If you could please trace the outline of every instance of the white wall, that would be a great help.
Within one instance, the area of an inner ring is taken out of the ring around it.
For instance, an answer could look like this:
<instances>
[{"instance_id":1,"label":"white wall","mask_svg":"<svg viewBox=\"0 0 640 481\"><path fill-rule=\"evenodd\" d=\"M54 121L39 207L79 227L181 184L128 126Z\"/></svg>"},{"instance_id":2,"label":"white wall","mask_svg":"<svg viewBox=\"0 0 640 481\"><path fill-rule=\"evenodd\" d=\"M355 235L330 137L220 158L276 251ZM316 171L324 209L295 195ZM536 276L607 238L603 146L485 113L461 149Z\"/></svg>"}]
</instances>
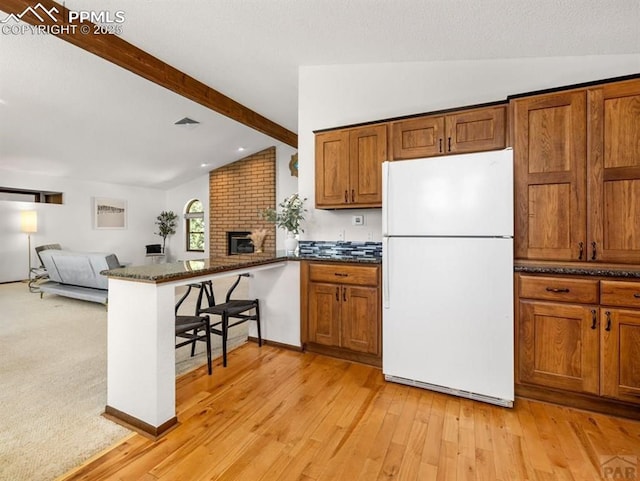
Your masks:
<instances>
[{"instance_id":1,"label":"white wall","mask_svg":"<svg viewBox=\"0 0 640 481\"><path fill-rule=\"evenodd\" d=\"M301 67L299 71L299 160L300 166L299 191L302 196L308 197L310 207L315 204L314 142L314 130L468 105L504 100L508 95L625 75L640 72L640 55L618 55L551 58L505 59L499 60L317 66ZM312 206L302 239L325 240L337 240L338 232L345 231L347 240L367 240L370 234L376 241L381 239L381 220L380 209L337 211L314 210ZM355 227L351 225L351 215L364 214L366 225Z\"/></svg>"},{"instance_id":2,"label":"white wall","mask_svg":"<svg viewBox=\"0 0 640 481\"><path fill-rule=\"evenodd\" d=\"M55 191L64 193L64 204L60 205L7 201L0 201L0 283L24 279L28 277L27 235L20 232L20 210L36 210L38 214L38 232L31 236L32 265L40 265L33 249L39 244L60 243L63 248L72 250L115 253L121 262L140 264L145 262L145 244L156 243L160 237L153 235L155 218L165 207L165 192L160 190L95 182L79 181L65 178L17 173L7 170L0 170L0 185L5 187ZM93 222L93 197L107 197L127 200L127 229L95 230Z\"/></svg>"},{"instance_id":3,"label":"white wall","mask_svg":"<svg viewBox=\"0 0 640 481\"><path fill-rule=\"evenodd\" d=\"M298 177L292 176L290 172L289 165L292 156L297 150L285 144L277 143L276 148L276 206L287 197L298 191ZM276 250L284 250L284 241L286 233L283 229L276 229Z\"/></svg>"}]
</instances>

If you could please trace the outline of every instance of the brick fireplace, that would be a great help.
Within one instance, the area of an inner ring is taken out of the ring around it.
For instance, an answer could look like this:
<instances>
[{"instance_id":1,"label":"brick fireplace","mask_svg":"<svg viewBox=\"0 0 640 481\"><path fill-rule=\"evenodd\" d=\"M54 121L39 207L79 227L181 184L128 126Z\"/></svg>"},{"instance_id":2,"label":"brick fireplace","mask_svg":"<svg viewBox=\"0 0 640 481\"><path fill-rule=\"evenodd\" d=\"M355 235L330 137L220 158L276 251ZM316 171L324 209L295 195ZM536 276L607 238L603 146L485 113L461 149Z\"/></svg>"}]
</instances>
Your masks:
<instances>
[{"instance_id":1,"label":"brick fireplace","mask_svg":"<svg viewBox=\"0 0 640 481\"><path fill-rule=\"evenodd\" d=\"M275 226L259 218L258 212L266 208L275 206L275 188L276 154L275 147L272 147L210 172L209 184L210 206L210 256L215 257L228 256L231 238L228 233L239 232L249 232L258 228L267 228L269 232L264 243L264 253L275 253Z\"/></svg>"}]
</instances>

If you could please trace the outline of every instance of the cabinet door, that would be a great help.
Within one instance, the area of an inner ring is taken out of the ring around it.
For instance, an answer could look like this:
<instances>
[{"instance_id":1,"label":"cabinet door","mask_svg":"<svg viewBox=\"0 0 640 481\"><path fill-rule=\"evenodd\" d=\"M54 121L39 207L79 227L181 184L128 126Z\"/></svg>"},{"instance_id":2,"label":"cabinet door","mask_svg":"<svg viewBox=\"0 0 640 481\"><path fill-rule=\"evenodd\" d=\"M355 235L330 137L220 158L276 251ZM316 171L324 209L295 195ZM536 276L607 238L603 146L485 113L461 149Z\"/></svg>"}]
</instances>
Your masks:
<instances>
[{"instance_id":1,"label":"cabinet door","mask_svg":"<svg viewBox=\"0 0 640 481\"><path fill-rule=\"evenodd\" d=\"M316 207L332 207L344 205L349 201L349 132L341 130L316 134L315 159Z\"/></svg>"},{"instance_id":2,"label":"cabinet door","mask_svg":"<svg viewBox=\"0 0 640 481\"><path fill-rule=\"evenodd\" d=\"M514 117L515 229L515 253L517 258L526 259L571 260L586 260L587 249L586 242L586 91L573 91L513 100Z\"/></svg>"},{"instance_id":3,"label":"cabinet door","mask_svg":"<svg viewBox=\"0 0 640 481\"><path fill-rule=\"evenodd\" d=\"M308 333L309 341L319 344L330 346L340 346L340 334L339 327L340 323L341 293L341 287L337 285L314 283L310 283L308 294Z\"/></svg>"},{"instance_id":4,"label":"cabinet door","mask_svg":"<svg viewBox=\"0 0 640 481\"><path fill-rule=\"evenodd\" d=\"M413 119L396 122L392 124L393 159L406 159L435 156L444 154L444 116L427 116Z\"/></svg>"},{"instance_id":5,"label":"cabinet door","mask_svg":"<svg viewBox=\"0 0 640 481\"><path fill-rule=\"evenodd\" d=\"M358 206L375 207L382 207L382 162L387 160L387 129L386 125L371 126L350 131L350 178L351 182L349 196L349 202Z\"/></svg>"},{"instance_id":6,"label":"cabinet door","mask_svg":"<svg viewBox=\"0 0 640 481\"><path fill-rule=\"evenodd\" d=\"M379 354L379 311L378 288L343 286L341 292L342 297L341 318L342 340L341 346L355 351L373 354Z\"/></svg>"},{"instance_id":7,"label":"cabinet door","mask_svg":"<svg viewBox=\"0 0 640 481\"><path fill-rule=\"evenodd\" d=\"M596 307L567 304L559 304L525 300L519 302L519 377L521 382L531 383L556 388L574 391L599 394L599 339Z\"/></svg>"},{"instance_id":8,"label":"cabinet door","mask_svg":"<svg viewBox=\"0 0 640 481\"><path fill-rule=\"evenodd\" d=\"M588 172L589 190L588 202L589 224L588 240L590 244L590 259L607 262L640 263L640 156L640 80L607 85L589 90L589 120L590 124ZM595 246L595 257L593 252Z\"/></svg>"},{"instance_id":9,"label":"cabinet door","mask_svg":"<svg viewBox=\"0 0 640 481\"><path fill-rule=\"evenodd\" d=\"M464 153L503 149L506 144L506 109L503 105L499 107L472 110L451 115L447 115L445 119L446 135L446 144L445 148L447 153Z\"/></svg>"},{"instance_id":10,"label":"cabinet door","mask_svg":"<svg viewBox=\"0 0 640 481\"><path fill-rule=\"evenodd\" d=\"M635 403L640 403L640 311L601 308L601 346L602 352L601 377L601 395Z\"/></svg>"}]
</instances>

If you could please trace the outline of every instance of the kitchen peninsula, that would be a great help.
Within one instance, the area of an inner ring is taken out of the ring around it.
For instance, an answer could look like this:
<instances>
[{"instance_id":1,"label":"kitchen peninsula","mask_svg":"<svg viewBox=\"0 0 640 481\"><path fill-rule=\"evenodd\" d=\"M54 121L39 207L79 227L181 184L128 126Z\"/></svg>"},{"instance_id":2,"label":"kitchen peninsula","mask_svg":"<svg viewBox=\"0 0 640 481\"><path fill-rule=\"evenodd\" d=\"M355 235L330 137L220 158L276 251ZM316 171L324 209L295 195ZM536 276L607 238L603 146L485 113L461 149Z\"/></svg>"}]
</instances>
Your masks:
<instances>
[{"instance_id":1,"label":"kitchen peninsula","mask_svg":"<svg viewBox=\"0 0 640 481\"><path fill-rule=\"evenodd\" d=\"M256 254L118 268L103 272L109 279L107 370L107 403L104 415L154 437L158 437L177 424L175 408L175 353L174 312L176 287L222 277L250 274L249 296L260 299L263 339L279 344L300 347L300 330L299 263L282 254Z\"/></svg>"}]
</instances>

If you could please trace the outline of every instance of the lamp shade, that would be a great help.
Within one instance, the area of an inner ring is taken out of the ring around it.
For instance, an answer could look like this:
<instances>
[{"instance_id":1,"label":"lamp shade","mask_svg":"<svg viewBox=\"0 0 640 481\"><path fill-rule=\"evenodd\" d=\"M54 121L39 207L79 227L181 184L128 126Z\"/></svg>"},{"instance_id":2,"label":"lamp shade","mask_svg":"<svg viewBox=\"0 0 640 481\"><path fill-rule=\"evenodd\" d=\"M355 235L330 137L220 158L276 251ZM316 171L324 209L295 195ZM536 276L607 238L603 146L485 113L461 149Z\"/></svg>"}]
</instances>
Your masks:
<instances>
[{"instance_id":1,"label":"lamp shade","mask_svg":"<svg viewBox=\"0 0 640 481\"><path fill-rule=\"evenodd\" d=\"M21 231L25 233L37 233L37 211L21 211Z\"/></svg>"}]
</instances>

